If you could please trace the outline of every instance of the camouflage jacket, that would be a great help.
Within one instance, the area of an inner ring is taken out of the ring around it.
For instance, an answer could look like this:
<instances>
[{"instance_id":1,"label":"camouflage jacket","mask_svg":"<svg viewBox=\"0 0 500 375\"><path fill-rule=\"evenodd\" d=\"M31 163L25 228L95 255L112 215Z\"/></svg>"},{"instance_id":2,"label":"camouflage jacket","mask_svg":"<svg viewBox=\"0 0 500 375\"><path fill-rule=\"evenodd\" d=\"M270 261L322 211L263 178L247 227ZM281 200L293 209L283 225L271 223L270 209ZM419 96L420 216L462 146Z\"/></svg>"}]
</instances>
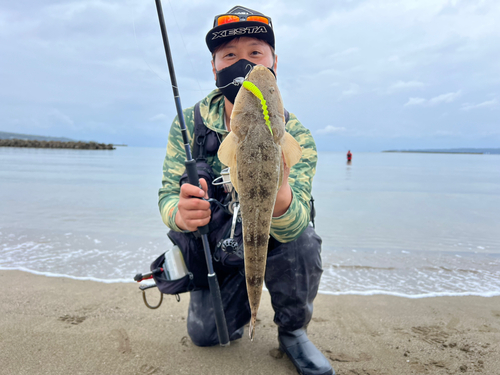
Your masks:
<instances>
[{"instance_id":1,"label":"camouflage jacket","mask_svg":"<svg viewBox=\"0 0 500 375\"><path fill-rule=\"evenodd\" d=\"M316 171L317 153L314 140L309 130L304 127L294 115L290 113L290 117L285 129L298 141L302 149L302 159L290 169L289 182L293 195L292 202L286 213L279 217L273 217L270 233L277 240L283 243L290 242L299 237L310 221L310 213L309 202L311 197L312 181ZM167 151L163 166L162 188L159 189L159 206L162 218L165 224L175 231L181 231L175 223L180 191L179 181L185 169L185 151L178 119L176 116L171 126L168 140ZM200 102L200 112L206 126L217 133L222 141L228 133L224 123L224 98L220 91L216 89ZM191 145L194 132L194 106L183 111ZM225 168L216 155L208 157L208 163L212 168L216 177L220 176L220 171Z\"/></svg>"}]
</instances>

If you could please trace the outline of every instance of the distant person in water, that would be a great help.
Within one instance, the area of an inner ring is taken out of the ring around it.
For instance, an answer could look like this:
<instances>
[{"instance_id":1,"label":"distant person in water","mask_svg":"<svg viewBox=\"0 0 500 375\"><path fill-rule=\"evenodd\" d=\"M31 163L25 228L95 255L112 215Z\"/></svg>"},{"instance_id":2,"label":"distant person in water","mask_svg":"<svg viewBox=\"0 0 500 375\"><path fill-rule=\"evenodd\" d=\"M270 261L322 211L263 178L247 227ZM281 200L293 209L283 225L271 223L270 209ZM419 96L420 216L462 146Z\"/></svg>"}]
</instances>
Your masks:
<instances>
[{"instance_id":1,"label":"distant person in water","mask_svg":"<svg viewBox=\"0 0 500 375\"><path fill-rule=\"evenodd\" d=\"M349 150L347 154L347 161L350 162L351 162L352 156L352 154L350 150Z\"/></svg>"}]
</instances>

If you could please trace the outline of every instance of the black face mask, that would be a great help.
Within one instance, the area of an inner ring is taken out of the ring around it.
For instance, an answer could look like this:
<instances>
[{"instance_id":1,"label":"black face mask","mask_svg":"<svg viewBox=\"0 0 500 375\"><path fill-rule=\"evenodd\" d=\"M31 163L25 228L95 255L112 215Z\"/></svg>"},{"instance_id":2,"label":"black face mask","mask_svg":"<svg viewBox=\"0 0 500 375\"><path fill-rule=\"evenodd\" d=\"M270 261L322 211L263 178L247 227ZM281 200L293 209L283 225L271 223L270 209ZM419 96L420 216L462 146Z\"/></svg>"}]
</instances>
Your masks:
<instances>
[{"instance_id":1,"label":"black face mask","mask_svg":"<svg viewBox=\"0 0 500 375\"><path fill-rule=\"evenodd\" d=\"M253 68L256 64L253 63L245 59L241 59L232 65L216 72L216 86L220 89L223 94L230 102L234 104L235 98L246 76Z\"/></svg>"},{"instance_id":2,"label":"black face mask","mask_svg":"<svg viewBox=\"0 0 500 375\"><path fill-rule=\"evenodd\" d=\"M253 63L245 59L241 59L232 65L223 69L216 71L216 86L220 89L223 94L230 102L234 104L235 99L238 92L241 87L244 80L247 75L253 68L256 64ZM275 74L272 68L269 68L274 75Z\"/></svg>"}]
</instances>

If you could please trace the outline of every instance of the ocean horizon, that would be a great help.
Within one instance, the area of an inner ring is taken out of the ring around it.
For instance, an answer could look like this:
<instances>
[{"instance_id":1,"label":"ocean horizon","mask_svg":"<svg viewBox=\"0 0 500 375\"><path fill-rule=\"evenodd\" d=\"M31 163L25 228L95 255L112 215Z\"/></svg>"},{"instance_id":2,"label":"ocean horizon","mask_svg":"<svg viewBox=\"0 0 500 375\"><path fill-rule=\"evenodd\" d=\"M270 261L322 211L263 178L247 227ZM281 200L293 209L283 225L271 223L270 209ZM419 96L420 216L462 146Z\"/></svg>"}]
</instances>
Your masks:
<instances>
[{"instance_id":1,"label":"ocean horizon","mask_svg":"<svg viewBox=\"0 0 500 375\"><path fill-rule=\"evenodd\" d=\"M315 222L317 231L323 240L322 256L324 271L319 293L338 295L347 294L367 295L384 294L413 298L472 295L489 297L500 294L500 184L500 159L498 155L384 153L360 153L353 150L353 162L347 165L345 153L320 152L313 190L317 214ZM0 195L2 199L0 214L0 270L18 270L43 275L104 282L133 282L134 274L148 271L151 262L171 245L166 235L168 229L161 220L157 204L157 191L160 186L165 148L122 147L112 151L0 148Z\"/></svg>"}]
</instances>

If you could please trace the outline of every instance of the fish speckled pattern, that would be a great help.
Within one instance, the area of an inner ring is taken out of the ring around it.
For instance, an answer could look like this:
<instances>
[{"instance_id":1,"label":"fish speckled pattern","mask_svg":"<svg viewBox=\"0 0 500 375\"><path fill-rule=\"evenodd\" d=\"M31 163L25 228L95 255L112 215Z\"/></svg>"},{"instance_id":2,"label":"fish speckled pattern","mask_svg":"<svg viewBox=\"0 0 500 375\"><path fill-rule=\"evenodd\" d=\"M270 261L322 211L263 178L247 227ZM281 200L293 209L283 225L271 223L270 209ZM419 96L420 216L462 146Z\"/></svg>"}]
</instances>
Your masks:
<instances>
[{"instance_id":1,"label":"fish speckled pattern","mask_svg":"<svg viewBox=\"0 0 500 375\"><path fill-rule=\"evenodd\" d=\"M256 318L261 298L266 266L268 244L273 211L278 190L282 181L284 168L283 156L288 166L292 166L300 160L302 153L300 146L294 138L285 131L284 110L281 98L274 75L265 67L257 65L245 79L259 88L266 102L272 133L265 123L261 101L251 91L241 88L236 98L231 117L231 132L221 145L218 154L221 161L230 167L231 180L238 192L241 210L245 259L245 271L248 295L251 311L249 335L253 339Z\"/></svg>"}]
</instances>

